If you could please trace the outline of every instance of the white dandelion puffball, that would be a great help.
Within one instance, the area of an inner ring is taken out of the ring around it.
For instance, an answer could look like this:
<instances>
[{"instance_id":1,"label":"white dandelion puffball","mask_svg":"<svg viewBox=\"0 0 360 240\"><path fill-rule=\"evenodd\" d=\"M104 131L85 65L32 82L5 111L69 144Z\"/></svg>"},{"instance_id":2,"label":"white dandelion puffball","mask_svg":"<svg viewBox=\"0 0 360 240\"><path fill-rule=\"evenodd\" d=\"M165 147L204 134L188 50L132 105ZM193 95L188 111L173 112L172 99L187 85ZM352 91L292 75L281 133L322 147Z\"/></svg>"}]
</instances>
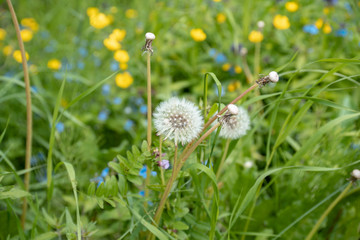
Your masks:
<instances>
[{"instance_id":1,"label":"white dandelion puffball","mask_svg":"<svg viewBox=\"0 0 360 240\"><path fill-rule=\"evenodd\" d=\"M270 72L268 76L269 76L270 81L274 83L278 82L279 78L279 76L277 72L273 71L271 72Z\"/></svg>"},{"instance_id":2,"label":"white dandelion puffball","mask_svg":"<svg viewBox=\"0 0 360 240\"><path fill-rule=\"evenodd\" d=\"M258 28L262 28L261 29L265 27L265 22L263 21L258 21L257 24Z\"/></svg>"},{"instance_id":3,"label":"white dandelion puffball","mask_svg":"<svg viewBox=\"0 0 360 240\"><path fill-rule=\"evenodd\" d=\"M237 106L233 104L229 104L228 107L229 114L230 113L235 115L238 114L239 111Z\"/></svg>"},{"instance_id":4,"label":"white dandelion puffball","mask_svg":"<svg viewBox=\"0 0 360 240\"><path fill-rule=\"evenodd\" d=\"M360 179L360 170L356 169L354 169L351 174L354 178L359 179Z\"/></svg>"},{"instance_id":5,"label":"white dandelion puffball","mask_svg":"<svg viewBox=\"0 0 360 240\"><path fill-rule=\"evenodd\" d=\"M155 34L151 33L152 32L148 32L145 34L145 38L149 40L154 40L155 38Z\"/></svg>"},{"instance_id":6,"label":"white dandelion puffball","mask_svg":"<svg viewBox=\"0 0 360 240\"><path fill-rule=\"evenodd\" d=\"M249 131L250 127L250 120L249 116L247 112L244 108L240 107L238 107L238 113L235 115L225 115L222 119L221 117L220 121L222 125L219 135L219 136L226 139L237 139L245 135L248 129Z\"/></svg>"},{"instance_id":7,"label":"white dandelion puffball","mask_svg":"<svg viewBox=\"0 0 360 240\"><path fill-rule=\"evenodd\" d=\"M166 136L164 140L168 138L170 140L174 139L176 146L180 141L183 145L190 142L198 136L202 130L203 124L203 119L201 115L200 111L197 106L193 103L185 99L180 99L176 97L173 97L168 100L160 103L160 105L155 109L154 116L154 124L158 135Z\"/></svg>"}]
</instances>

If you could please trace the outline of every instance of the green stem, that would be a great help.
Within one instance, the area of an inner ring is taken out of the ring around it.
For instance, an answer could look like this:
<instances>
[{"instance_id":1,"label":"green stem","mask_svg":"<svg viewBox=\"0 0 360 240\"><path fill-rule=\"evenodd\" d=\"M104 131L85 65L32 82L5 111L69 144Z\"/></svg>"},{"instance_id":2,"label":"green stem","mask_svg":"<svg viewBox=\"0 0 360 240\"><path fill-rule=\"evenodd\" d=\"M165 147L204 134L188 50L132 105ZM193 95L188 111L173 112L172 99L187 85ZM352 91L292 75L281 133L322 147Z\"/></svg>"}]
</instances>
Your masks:
<instances>
[{"instance_id":1,"label":"green stem","mask_svg":"<svg viewBox=\"0 0 360 240\"><path fill-rule=\"evenodd\" d=\"M152 119L151 117L152 113L151 92L151 53L149 50L147 53L147 138L148 148L149 152L151 150L152 132ZM149 198L148 197L149 195L149 189L146 187L149 185L151 172L150 166L148 166L147 169L146 174L147 178L145 180L145 199ZM144 207L147 208L147 200L144 203Z\"/></svg>"},{"instance_id":2,"label":"green stem","mask_svg":"<svg viewBox=\"0 0 360 240\"><path fill-rule=\"evenodd\" d=\"M228 151L231 140L232 139L227 139L226 143L225 144L224 152L220 163L218 169L216 173L216 179L218 180L221 173L221 170L226 159L226 158Z\"/></svg>"},{"instance_id":3,"label":"green stem","mask_svg":"<svg viewBox=\"0 0 360 240\"><path fill-rule=\"evenodd\" d=\"M247 63L247 60L245 55L243 55L242 58L242 60L244 68L244 72L246 76L247 83L251 83L253 80L253 76L251 72Z\"/></svg>"},{"instance_id":4,"label":"green stem","mask_svg":"<svg viewBox=\"0 0 360 240\"><path fill-rule=\"evenodd\" d=\"M26 101L27 123L26 148L25 165L25 170L30 168L31 151L32 141L32 117L31 98L30 85L30 81L27 64L26 55L24 44L21 35L19 25L11 0L7 0L7 2L12 19L15 29L22 58L22 65L24 73L25 88L26 96ZM27 198L24 196L23 200L21 220L21 225L24 230L26 217L27 209ZM30 172L26 171L24 178L25 191L29 191L30 179Z\"/></svg>"},{"instance_id":5,"label":"green stem","mask_svg":"<svg viewBox=\"0 0 360 240\"><path fill-rule=\"evenodd\" d=\"M341 201L348 191L349 191L353 184L353 181L351 181L348 185L342 192L330 205L325 211L314 226L306 238L306 240L311 240L314 235L317 231L321 224L324 220L326 217L337 204L337 203Z\"/></svg>"},{"instance_id":6,"label":"green stem","mask_svg":"<svg viewBox=\"0 0 360 240\"><path fill-rule=\"evenodd\" d=\"M255 48L254 61L255 65L254 63L254 75L257 76L259 75L260 69L260 54L261 46L261 42L259 42L255 44Z\"/></svg>"}]
</instances>

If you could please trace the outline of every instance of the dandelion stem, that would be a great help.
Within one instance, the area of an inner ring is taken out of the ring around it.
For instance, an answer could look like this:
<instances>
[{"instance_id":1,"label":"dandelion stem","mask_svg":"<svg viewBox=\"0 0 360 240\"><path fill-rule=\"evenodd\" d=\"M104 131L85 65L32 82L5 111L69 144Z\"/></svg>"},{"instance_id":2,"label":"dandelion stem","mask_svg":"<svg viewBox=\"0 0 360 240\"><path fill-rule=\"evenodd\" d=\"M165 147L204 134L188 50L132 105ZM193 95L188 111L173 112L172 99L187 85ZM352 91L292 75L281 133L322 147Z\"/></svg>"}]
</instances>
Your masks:
<instances>
[{"instance_id":1,"label":"dandelion stem","mask_svg":"<svg viewBox=\"0 0 360 240\"><path fill-rule=\"evenodd\" d=\"M148 148L149 152L151 150L152 132L152 121L151 117L152 113L151 92L151 53L149 50L147 53L147 138ZM145 181L145 199L147 199L149 195L149 189L146 187L149 185L151 172L150 166L148 166L146 171L146 175L147 177ZM147 201L144 202L144 207L147 208Z\"/></svg>"},{"instance_id":2,"label":"dandelion stem","mask_svg":"<svg viewBox=\"0 0 360 240\"><path fill-rule=\"evenodd\" d=\"M351 181L348 185L342 192L330 205L321 216L310 232L306 238L306 240L311 240L314 235L317 231L321 224L324 220L326 217L337 204L337 203L341 201L348 191L349 191L353 184L353 181Z\"/></svg>"},{"instance_id":3,"label":"dandelion stem","mask_svg":"<svg viewBox=\"0 0 360 240\"><path fill-rule=\"evenodd\" d=\"M231 140L232 139L227 139L226 143L225 144L224 152L220 163L218 169L216 173L216 179L218 180L221 173L222 168L224 163L225 162L229 147Z\"/></svg>"},{"instance_id":4,"label":"dandelion stem","mask_svg":"<svg viewBox=\"0 0 360 240\"><path fill-rule=\"evenodd\" d=\"M19 25L11 0L7 0L7 2L12 19L15 29L22 58L22 63L24 74L25 87L26 97L26 101L27 123L26 148L25 165L25 170L30 168L31 149L32 143L32 117L31 98L30 85L30 81L27 64L26 55L24 44L21 36L20 31ZM24 196L23 200L21 220L21 225L24 230L26 217L27 209L27 198ZM25 191L29 191L30 177L30 172L26 171L24 178Z\"/></svg>"}]
</instances>

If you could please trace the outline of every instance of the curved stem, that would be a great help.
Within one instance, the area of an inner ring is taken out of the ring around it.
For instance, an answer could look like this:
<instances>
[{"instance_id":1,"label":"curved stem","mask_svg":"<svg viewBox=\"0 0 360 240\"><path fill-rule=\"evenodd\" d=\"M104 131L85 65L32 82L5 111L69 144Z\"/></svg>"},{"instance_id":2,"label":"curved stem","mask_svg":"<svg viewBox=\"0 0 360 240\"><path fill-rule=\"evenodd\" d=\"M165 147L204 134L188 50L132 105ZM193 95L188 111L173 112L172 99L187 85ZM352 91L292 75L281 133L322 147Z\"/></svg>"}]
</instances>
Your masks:
<instances>
[{"instance_id":1,"label":"curved stem","mask_svg":"<svg viewBox=\"0 0 360 240\"><path fill-rule=\"evenodd\" d=\"M15 28L19 46L21 53L22 59L22 63L24 74L25 87L26 97L26 101L27 123L26 148L25 165L25 170L30 168L31 149L32 143L32 119L31 98L30 85L30 81L27 64L26 55L25 49L23 41L21 37L19 25L11 0L7 0L7 2L11 15L13 23ZM27 211L27 199L25 196L23 199L21 222L23 230L25 226L26 215ZM26 171L24 178L25 191L29 191L30 177L30 172Z\"/></svg>"},{"instance_id":2,"label":"curved stem","mask_svg":"<svg viewBox=\"0 0 360 240\"><path fill-rule=\"evenodd\" d=\"M151 150L152 132L152 122L151 114L152 116L151 89L151 53L149 50L147 53L147 138L148 148L149 152ZM150 181L151 170L149 166L147 168L146 174L147 178L145 180L145 199L147 199L148 198L149 194L149 189L146 187L149 185ZM147 208L147 200L144 203L144 207Z\"/></svg>"},{"instance_id":3,"label":"curved stem","mask_svg":"<svg viewBox=\"0 0 360 240\"><path fill-rule=\"evenodd\" d=\"M339 201L343 199L343 198L353 185L353 184L352 180L348 185L342 192L330 205L321 216L310 232L306 238L306 240L311 240L314 235L317 231L321 224L324 220L326 217L336 205Z\"/></svg>"}]
</instances>

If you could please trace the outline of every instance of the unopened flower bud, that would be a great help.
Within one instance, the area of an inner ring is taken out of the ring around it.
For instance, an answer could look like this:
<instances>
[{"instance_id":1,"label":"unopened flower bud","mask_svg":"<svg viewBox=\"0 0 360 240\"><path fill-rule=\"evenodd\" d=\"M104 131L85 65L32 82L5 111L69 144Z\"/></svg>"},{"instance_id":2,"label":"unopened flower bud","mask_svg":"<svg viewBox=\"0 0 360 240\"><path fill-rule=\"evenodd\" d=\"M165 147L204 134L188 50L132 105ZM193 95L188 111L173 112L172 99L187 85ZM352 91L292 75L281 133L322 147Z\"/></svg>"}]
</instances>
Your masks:
<instances>
[{"instance_id":1,"label":"unopened flower bud","mask_svg":"<svg viewBox=\"0 0 360 240\"><path fill-rule=\"evenodd\" d=\"M360 179L360 170L356 169L355 169L351 172L351 176L355 179L357 180Z\"/></svg>"},{"instance_id":2,"label":"unopened flower bud","mask_svg":"<svg viewBox=\"0 0 360 240\"><path fill-rule=\"evenodd\" d=\"M154 40L155 38L155 34L151 33L152 32L147 32L145 35L146 40Z\"/></svg>"},{"instance_id":3,"label":"unopened flower bud","mask_svg":"<svg viewBox=\"0 0 360 240\"><path fill-rule=\"evenodd\" d=\"M146 41L144 47L142 49L143 51L147 51L151 53L153 53L152 44L152 42L155 38L155 34L151 33L152 32L147 32L145 35Z\"/></svg>"}]
</instances>

